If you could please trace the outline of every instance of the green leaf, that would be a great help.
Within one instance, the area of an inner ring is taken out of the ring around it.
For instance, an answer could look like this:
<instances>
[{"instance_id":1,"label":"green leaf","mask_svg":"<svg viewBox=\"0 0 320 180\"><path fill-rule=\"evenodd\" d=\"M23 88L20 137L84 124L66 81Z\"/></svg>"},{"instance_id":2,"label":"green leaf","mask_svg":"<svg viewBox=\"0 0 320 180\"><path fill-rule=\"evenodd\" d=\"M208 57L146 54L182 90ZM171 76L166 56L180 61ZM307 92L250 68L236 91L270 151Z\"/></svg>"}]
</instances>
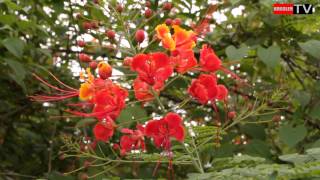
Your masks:
<instances>
[{"instance_id":1,"label":"green leaf","mask_svg":"<svg viewBox=\"0 0 320 180\"><path fill-rule=\"evenodd\" d=\"M106 16L104 14L101 9L96 8L98 7L94 7L92 8L91 9L91 14L94 19L99 20L104 20Z\"/></svg>"},{"instance_id":2,"label":"green leaf","mask_svg":"<svg viewBox=\"0 0 320 180\"><path fill-rule=\"evenodd\" d=\"M10 52L14 55L19 58L22 57L25 44L25 42L18 38L6 38L6 39L2 41L2 43L8 50Z\"/></svg>"},{"instance_id":3,"label":"green leaf","mask_svg":"<svg viewBox=\"0 0 320 180\"><path fill-rule=\"evenodd\" d=\"M247 154L256 156L265 157L267 158L271 156L270 149L266 142L258 139L254 139L248 143L245 147L245 151Z\"/></svg>"},{"instance_id":4,"label":"green leaf","mask_svg":"<svg viewBox=\"0 0 320 180\"><path fill-rule=\"evenodd\" d=\"M12 15L0 15L0 23L6 24L9 25L13 24L16 20L17 19L16 16Z\"/></svg>"},{"instance_id":5,"label":"green leaf","mask_svg":"<svg viewBox=\"0 0 320 180\"><path fill-rule=\"evenodd\" d=\"M281 59L281 50L279 46L275 45L273 45L268 48L264 48L260 46L258 47L257 54L260 60L264 62L268 67L273 68L278 65Z\"/></svg>"},{"instance_id":6,"label":"green leaf","mask_svg":"<svg viewBox=\"0 0 320 180\"><path fill-rule=\"evenodd\" d=\"M93 123L97 121L96 119L89 118L85 118L80 120L76 123L75 127L79 128L80 127L84 127Z\"/></svg>"},{"instance_id":7,"label":"green leaf","mask_svg":"<svg viewBox=\"0 0 320 180\"><path fill-rule=\"evenodd\" d=\"M304 125L300 125L295 127L292 127L292 126L288 124L283 126L279 129L279 136L282 141L290 147L294 147L297 143L304 139L304 138L307 134L307 130Z\"/></svg>"},{"instance_id":8,"label":"green leaf","mask_svg":"<svg viewBox=\"0 0 320 180\"><path fill-rule=\"evenodd\" d=\"M233 60L240 60L247 55L249 49L248 47L243 45L238 49L236 48L232 45L231 45L226 48L226 54L228 57L228 59Z\"/></svg>"},{"instance_id":9,"label":"green leaf","mask_svg":"<svg viewBox=\"0 0 320 180\"><path fill-rule=\"evenodd\" d=\"M23 81L26 75L26 71L24 67L20 62L13 60L9 59L5 59L5 61L13 71L13 73L8 75L10 76L10 77L25 90L26 90L26 89L25 85Z\"/></svg>"},{"instance_id":10,"label":"green leaf","mask_svg":"<svg viewBox=\"0 0 320 180\"><path fill-rule=\"evenodd\" d=\"M6 0L5 3L9 9L16 10L20 10L23 8L10 0Z\"/></svg>"},{"instance_id":11,"label":"green leaf","mask_svg":"<svg viewBox=\"0 0 320 180\"><path fill-rule=\"evenodd\" d=\"M148 120L147 115L147 111L139 106L128 106L122 111L120 115L117 119L118 122L121 123L130 121L139 120L139 122L143 122L147 120ZM128 125L130 125L129 123Z\"/></svg>"},{"instance_id":12,"label":"green leaf","mask_svg":"<svg viewBox=\"0 0 320 180\"><path fill-rule=\"evenodd\" d=\"M298 43L301 48L306 52L315 58L320 59L320 41L318 40L309 40L309 41L302 43Z\"/></svg>"},{"instance_id":13,"label":"green leaf","mask_svg":"<svg viewBox=\"0 0 320 180\"><path fill-rule=\"evenodd\" d=\"M210 177L213 175L210 173L201 173L203 174L197 173L189 173L187 174L188 178L188 179L193 180L204 180L211 179Z\"/></svg>"},{"instance_id":14,"label":"green leaf","mask_svg":"<svg viewBox=\"0 0 320 180\"><path fill-rule=\"evenodd\" d=\"M300 105L304 107L305 106L310 102L311 98L311 94L309 92L303 91L299 91L295 90L297 91L293 91L293 95L294 99L296 99L300 104Z\"/></svg>"},{"instance_id":15,"label":"green leaf","mask_svg":"<svg viewBox=\"0 0 320 180\"><path fill-rule=\"evenodd\" d=\"M318 106L313 107L311 111L310 112L310 116L314 119L319 119L320 121L320 105L316 105Z\"/></svg>"},{"instance_id":16,"label":"green leaf","mask_svg":"<svg viewBox=\"0 0 320 180\"><path fill-rule=\"evenodd\" d=\"M48 174L48 179L51 180L59 179L60 180L72 180L76 179L72 176L66 176L59 172L55 171L52 172Z\"/></svg>"}]
</instances>

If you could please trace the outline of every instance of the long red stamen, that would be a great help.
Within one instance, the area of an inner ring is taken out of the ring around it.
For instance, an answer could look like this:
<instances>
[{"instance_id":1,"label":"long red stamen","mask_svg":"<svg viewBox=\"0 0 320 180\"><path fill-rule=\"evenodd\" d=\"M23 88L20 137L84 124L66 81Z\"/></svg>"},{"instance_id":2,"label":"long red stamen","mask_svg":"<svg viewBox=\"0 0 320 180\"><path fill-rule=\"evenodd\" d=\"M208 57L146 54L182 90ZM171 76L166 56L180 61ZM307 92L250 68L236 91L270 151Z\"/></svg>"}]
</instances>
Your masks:
<instances>
[{"instance_id":1,"label":"long red stamen","mask_svg":"<svg viewBox=\"0 0 320 180\"><path fill-rule=\"evenodd\" d=\"M32 75L36 77L35 78L47 86L53 89L57 90L61 92L65 92L68 93L73 91L61 89L55 86L54 86L51 84L47 82L35 74Z\"/></svg>"},{"instance_id":2,"label":"long red stamen","mask_svg":"<svg viewBox=\"0 0 320 180\"><path fill-rule=\"evenodd\" d=\"M35 101L46 102L53 101L57 101L70 98L73 97L74 97L78 96L78 92L72 92L74 93L69 93L65 95L55 96L47 96L43 95L29 96L31 99L31 100Z\"/></svg>"},{"instance_id":3,"label":"long red stamen","mask_svg":"<svg viewBox=\"0 0 320 180\"><path fill-rule=\"evenodd\" d=\"M92 117L99 116L103 115L107 113L110 113L114 110L104 111L97 112L91 113L86 113L78 111L66 110L65 111L78 116L83 117Z\"/></svg>"},{"instance_id":4,"label":"long red stamen","mask_svg":"<svg viewBox=\"0 0 320 180\"><path fill-rule=\"evenodd\" d=\"M220 118L220 115L218 109L216 105L215 100L213 100L212 103L212 107L213 107L217 117L216 122L216 124L218 127L221 121Z\"/></svg>"},{"instance_id":5,"label":"long red stamen","mask_svg":"<svg viewBox=\"0 0 320 180\"><path fill-rule=\"evenodd\" d=\"M65 87L71 90L76 90L76 91L78 90L67 85L61 81L55 76L50 72L48 73L58 82Z\"/></svg>"}]
</instances>

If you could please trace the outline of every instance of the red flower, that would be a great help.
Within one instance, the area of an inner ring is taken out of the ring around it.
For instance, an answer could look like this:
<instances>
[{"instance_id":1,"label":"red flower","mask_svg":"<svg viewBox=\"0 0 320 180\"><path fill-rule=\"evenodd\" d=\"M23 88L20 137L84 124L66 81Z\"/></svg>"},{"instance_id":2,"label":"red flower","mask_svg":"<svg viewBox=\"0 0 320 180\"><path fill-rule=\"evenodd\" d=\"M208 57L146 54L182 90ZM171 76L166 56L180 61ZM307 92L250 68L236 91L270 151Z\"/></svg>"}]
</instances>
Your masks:
<instances>
[{"instance_id":1,"label":"red flower","mask_svg":"<svg viewBox=\"0 0 320 180\"><path fill-rule=\"evenodd\" d=\"M145 135L153 138L156 147L160 148L161 147L165 149L165 150L169 150L170 146L171 146L170 139L171 137L181 142L183 141L185 137L184 128L182 125L182 121L181 117L177 114L173 113L168 113L165 117L159 120L152 120L148 121L148 122L145 129Z\"/></svg>"},{"instance_id":2,"label":"red flower","mask_svg":"<svg viewBox=\"0 0 320 180\"><path fill-rule=\"evenodd\" d=\"M216 78L214 75L202 74L196 79L192 80L191 86L189 87L188 92L202 104L207 104L208 101L217 99L220 100L225 100L228 94L228 91L224 85L218 85L217 82Z\"/></svg>"},{"instance_id":3,"label":"red flower","mask_svg":"<svg viewBox=\"0 0 320 180\"><path fill-rule=\"evenodd\" d=\"M114 132L115 125L112 119L109 118L104 121L105 122L100 122L95 125L94 129L93 129L96 140L107 141L113 136Z\"/></svg>"},{"instance_id":4,"label":"red flower","mask_svg":"<svg viewBox=\"0 0 320 180\"><path fill-rule=\"evenodd\" d=\"M158 83L161 84L170 77L170 76L173 72L173 69L170 64L170 60L168 56L166 54L162 53L154 53L152 54L139 54L134 57L132 62L131 67L132 70L137 72L138 74L138 78L152 86Z\"/></svg>"},{"instance_id":5,"label":"red flower","mask_svg":"<svg viewBox=\"0 0 320 180\"><path fill-rule=\"evenodd\" d=\"M150 90L150 84L149 86L146 82L139 80L141 79L135 79L133 83L133 87L135 96L137 100L142 101L149 101L153 99L154 97L151 91ZM155 88L154 88L155 90L157 89Z\"/></svg>"},{"instance_id":6,"label":"red flower","mask_svg":"<svg viewBox=\"0 0 320 180\"><path fill-rule=\"evenodd\" d=\"M128 92L124 89L108 80L106 83L106 86L102 89L96 92L95 95L94 103L95 105L93 110L93 114L94 114L96 118L100 119L100 120L109 116L113 119L117 119L115 118L120 114L121 110L125 107L125 100L128 96Z\"/></svg>"},{"instance_id":7,"label":"red flower","mask_svg":"<svg viewBox=\"0 0 320 180\"><path fill-rule=\"evenodd\" d=\"M144 127L141 125L139 124L135 127L138 129L134 130L124 128L120 131L123 133L128 135L123 135L120 140L121 151L121 155L125 155L128 152L132 150L139 149L145 150L144 135Z\"/></svg>"},{"instance_id":8,"label":"red flower","mask_svg":"<svg viewBox=\"0 0 320 180\"><path fill-rule=\"evenodd\" d=\"M215 76L213 75L201 74L198 78L193 80L190 87L189 87L188 91L191 95L192 96L197 99L200 103L205 104L210 100L212 100L217 96L218 92L217 81Z\"/></svg>"},{"instance_id":9,"label":"red flower","mask_svg":"<svg viewBox=\"0 0 320 180\"><path fill-rule=\"evenodd\" d=\"M200 66L201 66L203 71L207 71L212 72L216 71L221 68L221 61L216 55L212 49L210 48L205 44L202 48L200 52Z\"/></svg>"},{"instance_id":10,"label":"red flower","mask_svg":"<svg viewBox=\"0 0 320 180\"><path fill-rule=\"evenodd\" d=\"M75 115L85 117L95 117L100 120L109 117L115 120L125 106L125 99L127 98L128 94L127 90L124 89L118 85L113 83L111 80L107 79L108 80L103 80L99 78L94 78L96 79L89 81L91 82L86 82L81 85L80 92L80 98L87 101L94 106L92 113L87 113L76 111L72 111L68 110L66 111Z\"/></svg>"},{"instance_id":11,"label":"red flower","mask_svg":"<svg viewBox=\"0 0 320 180\"><path fill-rule=\"evenodd\" d=\"M191 50L189 50L182 53L178 53L177 51L174 51L172 54L171 60L174 64L177 72L181 73L182 74L193 68L197 65L197 61L195 57L194 56L194 52Z\"/></svg>"},{"instance_id":12,"label":"red flower","mask_svg":"<svg viewBox=\"0 0 320 180\"><path fill-rule=\"evenodd\" d=\"M221 100L225 100L227 98L228 92L227 88L223 85L218 85L218 93L216 99Z\"/></svg>"}]
</instances>

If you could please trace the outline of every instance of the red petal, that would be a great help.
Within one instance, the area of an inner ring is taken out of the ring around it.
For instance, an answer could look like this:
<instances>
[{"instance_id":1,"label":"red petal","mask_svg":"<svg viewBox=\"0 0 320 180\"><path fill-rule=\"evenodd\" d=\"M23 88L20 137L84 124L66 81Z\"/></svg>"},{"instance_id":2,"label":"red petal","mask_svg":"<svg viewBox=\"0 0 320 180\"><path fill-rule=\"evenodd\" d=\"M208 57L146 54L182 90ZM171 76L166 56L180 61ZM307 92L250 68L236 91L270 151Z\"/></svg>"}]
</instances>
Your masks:
<instances>
[{"instance_id":1,"label":"red petal","mask_svg":"<svg viewBox=\"0 0 320 180\"><path fill-rule=\"evenodd\" d=\"M169 66L165 66L167 67L160 68L156 71L155 76L156 81L164 81L168 79L171 75L173 72L173 68Z\"/></svg>"},{"instance_id":2,"label":"red petal","mask_svg":"<svg viewBox=\"0 0 320 180\"><path fill-rule=\"evenodd\" d=\"M176 131L174 135L173 135L178 141L182 142L184 140L185 136L185 134L183 126L179 125L181 126L176 127L175 131L176 129Z\"/></svg>"},{"instance_id":3,"label":"red petal","mask_svg":"<svg viewBox=\"0 0 320 180\"><path fill-rule=\"evenodd\" d=\"M160 135L161 136L155 136L153 137L154 143L157 148L160 148L163 143L165 138L164 137Z\"/></svg>"},{"instance_id":4,"label":"red petal","mask_svg":"<svg viewBox=\"0 0 320 180\"><path fill-rule=\"evenodd\" d=\"M148 64L147 62L149 58L149 56L144 54L139 54L135 56L134 56L132 61L131 68L132 70L136 71L140 69L140 70L144 70L148 69Z\"/></svg>"},{"instance_id":5,"label":"red petal","mask_svg":"<svg viewBox=\"0 0 320 180\"><path fill-rule=\"evenodd\" d=\"M108 141L111 136L112 138L113 133L113 129L108 128L102 124L101 123L97 123L94 128L94 134L97 140L106 141Z\"/></svg>"},{"instance_id":6,"label":"red petal","mask_svg":"<svg viewBox=\"0 0 320 180\"><path fill-rule=\"evenodd\" d=\"M153 137L155 135L159 134L159 125L161 124L160 120L152 120L148 121L148 122L145 128L145 132L146 136Z\"/></svg>"},{"instance_id":7,"label":"red petal","mask_svg":"<svg viewBox=\"0 0 320 180\"><path fill-rule=\"evenodd\" d=\"M170 60L168 56L164 53L162 53L158 52L160 53L155 53L151 54L153 61L154 59L155 64L155 68L157 69L162 67L166 67L166 66L170 65Z\"/></svg>"},{"instance_id":8,"label":"red petal","mask_svg":"<svg viewBox=\"0 0 320 180\"><path fill-rule=\"evenodd\" d=\"M227 88L223 85L218 85L218 94L216 98L219 100L223 100L227 98L228 92Z\"/></svg>"},{"instance_id":9,"label":"red petal","mask_svg":"<svg viewBox=\"0 0 320 180\"><path fill-rule=\"evenodd\" d=\"M168 125L169 130L174 129L179 126L181 125L182 121L181 117L178 114L174 113L168 113L165 117L164 119Z\"/></svg>"},{"instance_id":10,"label":"red petal","mask_svg":"<svg viewBox=\"0 0 320 180\"><path fill-rule=\"evenodd\" d=\"M121 131L121 133L129 134L133 134L133 130L126 128L122 128Z\"/></svg>"}]
</instances>

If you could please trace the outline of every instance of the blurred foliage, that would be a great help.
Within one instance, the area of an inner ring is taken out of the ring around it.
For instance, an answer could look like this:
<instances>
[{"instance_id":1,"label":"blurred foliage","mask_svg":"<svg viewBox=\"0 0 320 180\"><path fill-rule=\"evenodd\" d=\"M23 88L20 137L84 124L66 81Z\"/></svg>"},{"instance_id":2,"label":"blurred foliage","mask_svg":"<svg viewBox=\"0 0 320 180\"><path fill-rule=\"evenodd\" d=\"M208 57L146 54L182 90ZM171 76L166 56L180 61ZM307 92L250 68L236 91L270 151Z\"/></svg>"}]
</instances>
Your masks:
<instances>
[{"instance_id":1,"label":"blurred foliage","mask_svg":"<svg viewBox=\"0 0 320 180\"><path fill-rule=\"evenodd\" d=\"M175 176L179 178L202 179L314 179L319 178L320 162L319 158L320 136L320 60L319 5L317 0L307 1L317 8L313 15L280 16L272 14L272 0L223 0L217 5L215 13L219 12L226 16L226 21L220 22L212 19L209 33L199 41L196 51L200 48L202 43L209 43L223 60L225 67L235 72L251 86L238 87L234 80L221 73L220 82L228 86L231 96L228 103L228 110L237 112L237 117L231 122L221 121L225 126L218 128L213 125L212 120L218 116L210 106L202 106L193 101L183 104L188 95L183 91L197 74L188 74L173 81L160 95L167 109L177 109L171 104L180 105L178 109L185 111L187 115L185 119L207 124L207 128L214 129L198 139L187 138L191 155L200 155L195 163L188 154L177 154L178 161L188 161L187 165L175 165ZM133 39L135 31L140 28L146 28L150 42L154 34L154 27L168 18L180 17L188 29L190 22L199 22L205 15L209 6L207 1L173 0L176 13L161 12L162 1L151 0L151 9L160 12L147 20L142 13L145 7L144 1L122 1L124 8L122 13L105 14L102 6L91 2L78 4L60 0L0 0L0 100L0 178L7 179L45 178L52 179L81 179L84 172L97 179L108 178L116 179L125 178L152 178L152 173L157 163L138 164L134 159L158 161L159 153L155 148L147 147L151 152L155 152L154 156L139 154L126 157L129 162L105 164L103 160L94 163L103 165L97 167L83 168L85 158L73 157L67 158L60 146L68 144L61 136L72 136L79 143L83 137L91 134L90 124L95 120L78 118L65 118L68 114L63 111L67 108L63 103L50 104L32 103L27 96L47 91L31 74L36 73L53 84L57 83L47 73L51 72L62 81L73 87L78 87L77 79L69 67L77 62L78 51L74 46L82 33L87 33L81 26L84 21L99 22L102 31L91 30L87 32L102 43L90 42L83 50L95 58L108 58L114 68L128 75L118 80L123 83L131 83L134 77L130 71L122 67L121 62L124 57L143 51L150 52L161 50L157 43L149 43L146 49L139 48ZM125 127L133 127L135 123L129 120L144 122L153 112L161 114L154 104L147 105L143 110L140 104L132 104L124 110L118 120ZM121 37L125 38L133 48L123 47L119 42L109 42L103 32L107 29L112 29ZM93 160L92 153L100 157L107 154L114 158L110 144L99 144L103 152L88 153ZM166 163L161 163L156 177L166 178ZM203 166L202 175L188 163L191 162ZM242 15L234 16L231 12L238 7L243 7ZM221 117L225 117L227 113L221 103L218 107ZM81 171L65 176L61 174L79 169ZM116 7L117 1L108 1L112 9ZM194 131L207 131L199 127L194 127ZM178 144L172 148L184 148L184 145ZM127 28L127 23L132 23L136 26ZM80 62L81 67L88 66ZM117 56L116 50L122 51ZM132 92L129 99L133 99ZM69 145L76 145L71 141Z\"/></svg>"}]
</instances>

